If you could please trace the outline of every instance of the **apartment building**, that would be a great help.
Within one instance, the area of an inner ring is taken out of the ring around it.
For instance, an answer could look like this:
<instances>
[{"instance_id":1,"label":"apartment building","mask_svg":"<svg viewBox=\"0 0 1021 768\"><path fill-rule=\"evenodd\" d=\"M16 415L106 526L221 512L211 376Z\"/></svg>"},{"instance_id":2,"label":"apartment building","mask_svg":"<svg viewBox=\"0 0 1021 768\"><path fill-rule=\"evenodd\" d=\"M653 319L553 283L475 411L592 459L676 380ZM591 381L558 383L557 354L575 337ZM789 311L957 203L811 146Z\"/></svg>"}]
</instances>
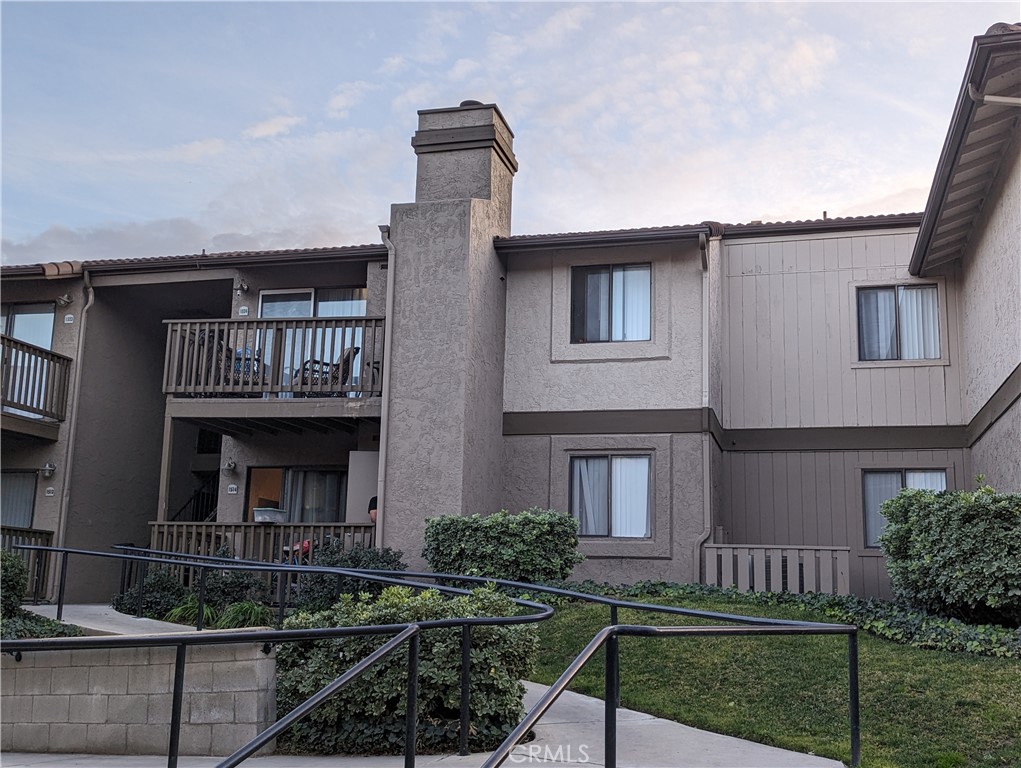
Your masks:
<instances>
[{"instance_id":1,"label":"apartment building","mask_svg":"<svg viewBox=\"0 0 1021 768\"><path fill-rule=\"evenodd\" d=\"M549 235L512 235L509 216L516 163L511 129L496 105L467 102L455 108L423 110L412 145L419 161L414 202L394 205L377 245L106 260L3 268L3 526L52 532L53 543L93 550L128 541L181 551L212 552L225 543L238 554L272 560L292 559L330 539L398 547L416 560L429 516L549 506L579 518L585 560L575 575L607 581L702 581L745 588L890 593L878 537L883 521L878 506L902 487L973 488L977 474L1003 491L1021 491L1021 194L1018 98L1021 94L1021 26L998 25L976 38L925 213L800 222L692 225ZM107 599L117 585L117 572L97 561L69 587L72 599ZM370 497L379 500L376 525L366 515Z\"/></svg>"}]
</instances>

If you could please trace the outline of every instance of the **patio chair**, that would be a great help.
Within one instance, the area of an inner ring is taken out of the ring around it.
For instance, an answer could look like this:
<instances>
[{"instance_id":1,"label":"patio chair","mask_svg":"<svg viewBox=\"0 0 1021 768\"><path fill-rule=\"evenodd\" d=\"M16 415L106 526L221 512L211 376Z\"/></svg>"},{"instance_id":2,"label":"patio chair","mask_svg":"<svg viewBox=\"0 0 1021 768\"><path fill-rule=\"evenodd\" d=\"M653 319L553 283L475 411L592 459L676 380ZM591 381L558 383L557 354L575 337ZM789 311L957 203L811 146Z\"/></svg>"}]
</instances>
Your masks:
<instances>
[{"instance_id":1,"label":"patio chair","mask_svg":"<svg viewBox=\"0 0 1021 768\"><path fill-rule=\"evenodd\" d=\"M297 397L344 397L348 394L340 389L349 383L353 361L359 352L361 347L354 346L346 349L341 358L337 361L331 363L313 359L306 360L300 369L294 377L293 383L304 388L318 388L318 391L297 391L293 394Z\"/></svg>"}]
</instances>

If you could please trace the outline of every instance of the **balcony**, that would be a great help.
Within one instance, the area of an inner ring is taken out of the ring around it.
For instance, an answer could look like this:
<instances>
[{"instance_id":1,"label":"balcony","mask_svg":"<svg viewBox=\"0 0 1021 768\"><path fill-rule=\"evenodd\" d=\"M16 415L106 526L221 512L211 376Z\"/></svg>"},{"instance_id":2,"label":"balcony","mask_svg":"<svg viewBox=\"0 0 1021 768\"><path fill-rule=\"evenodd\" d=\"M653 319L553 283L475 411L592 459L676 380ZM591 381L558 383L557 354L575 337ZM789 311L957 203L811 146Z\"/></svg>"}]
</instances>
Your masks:
<instances>
[{"instance_id":1,"label":"balcony","mask_svg":"<svg viewBox=\"0 0 1021 768\"><path fill-rule=\"evenodd\" d=\"M384 317L359 317L355 318L328 318L165 321L167 336L163 389L166 394L179 398L367 398L381 395L384 334Z\"/></svg>"},{"instance_id":2,"label":"balcony","mask_svg":"<svg viewBox=\"0 0 1021 768\"><path fill-rule=\"evenodd\" d=\"M0 389L4 419L4 429L52 440L57 438L57 422L63 421L66 415L71 364L72 359L50 351L6 336L0 336L2 344L2 381Z\"/></svg>"}]
</instances>

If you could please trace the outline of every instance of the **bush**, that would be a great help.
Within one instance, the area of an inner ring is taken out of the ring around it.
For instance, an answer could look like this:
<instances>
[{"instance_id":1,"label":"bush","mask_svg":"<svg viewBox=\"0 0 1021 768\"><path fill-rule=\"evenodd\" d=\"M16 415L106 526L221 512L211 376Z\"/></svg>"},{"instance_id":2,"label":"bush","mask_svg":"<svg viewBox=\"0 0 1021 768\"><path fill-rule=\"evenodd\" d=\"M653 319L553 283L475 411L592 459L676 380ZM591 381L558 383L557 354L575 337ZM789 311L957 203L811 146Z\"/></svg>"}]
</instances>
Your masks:
<instances>
[{"instance_id":1,"label":"bush","mask_svg":"<svg viewBox=\"0 0 1021 768\"><path fill-rule=\"evenodd\" d=\"M269 588L263 572L235 569L207 570L205 594L205 601L219 610L231 604L249 601L263 603L269 600ZM230 549L222 547L215 553L219 557L230 557ZM192 588L198 589L197 579Z\"/></svg>"},{"instance_id":2,"label":"bush","mask_svg":"<svg viewBox=\"0 0 1021 768\"><path fill-rule=\"evenodd\" d=\"M975 491L935 492L907 489L882 506L887 521L885 532L880 536L894 593L910 605L932 613L973 623L992 623L1015 627L1021 626L1021 494L998 494L988 486Z\"/></svg>"},{"instance_id":3,"label":"bush","mask_svg":"<svg viewBox=\"0 0 1021 768\"><path fill-rule=\"evenodd\" d=\"M68 624L40 616L29 611L19 608L15 615L0 617L0 639L7 640L33 638L45 638L71 636L84 636L84 631L76 625Z\"/></svg>"},{"instance_id":4,"label":"bush","mask_svg":"<svg viewBox=\"0 0 1021 768\"><path fill-rule=\"evenodd\" d=\"M28 580L27 568L21 556L13 551L3 550L0 554L0 614L4 618L11 618L19 614L21 610L20 606L24 599L27 588Z\"/></svg>"},{"instance_id":5,"label":"bush","mask_svg":"<svg viewBox=\"0 0 1021 768\"><path fill-rule=\"evenodd\" d=\"M260 602L246 600L230 604L225 607L215 623L216 628L223 629L229 629L249 627L275 626L275 618L271 609Z\"/></svg>"},{"instance_id":6,"label":"bush","mask_svg":"<svg viewBox=\"0 0 1021 768\"><path fill-rule=\"evenodd\" d=\"M353 594L366 593L379 596L385 585L377 582L351 577L340 577L321 573L300 575L297 605L300 610L311 611L325 610L335 603L341 594ZM327 546L315 551L312 564L317 566L369 570L405 571L407 567L401 551L388 548L364 548L359 545L345 552L342 542L334 540Z\"/></svg>"},{"instance_id":7,"label":"bush","mask_svg":"<svg viewBox=\"0 0 1021 768\"><path fill-rule=\"evenodd\" d=\"M638 600L658 597L679 600L687 597L769 605L780 605L798 608L812 614L822 614L828 621L857 625L860 629L887 640L923 649L970 653L1005 658L1021 659L1021 631L993 625L971 625L956 619L944 618L878 599L820 593L797 594L786 592L742 592L734 588L721 588L709 585L660 582L640 582L633 585L614 586L586 581L578 583L564 583L557 586L583 593Z\"/></svg>"},{"instance_id":8,"label":"bush","mask_svg":"<svg viewBox=\"0 0 1021 768\"><path fill-rule=\"evenodd\" d=\"M532 508L515 515L503 511L487 516L474 515L470 517L446 516L428 519L423 554L433 572L482 576L520 582L539 583L567 579L576 564L585 559L578 551L578 522L573 518L553 510Z\"/></svg>"},{"instance_id":9,"label":"bush","mask_svg":"<svg viewBox=\"0 0 1021 768\"><path fill-rule=\"evenodd\" d=\"M404 745L404 719L406 708L406 652L400 649L330 699L278 738L278 747L296 752L378 754L402 754ZM521 680L530 674L537 647L537 634L533 624L502 627L472 627L471 745L472 752L494 749L523 717ZM489 589L477 589L470 595L445 600L435 589L415 594L408 588L388 586L376 600L359 600L347 594L328 611L314 613L300 612L286 619L285 629L408 623L454 617L503 616L516 613L511 598ZM459 710L460 628L423 631L420 641L418 750L423 753L454 750L458 742ZM365 636L293 643L280 646L277 655L277 694L278 716L284 715L390 638Z\"/></svg>"},{"instance_id":10,"label":"bush","mask_svg":"<svg viewBox=\"0 0 1021 768\"><path fill-rule=\"evenodd\" d=\"M166 614L163 620L168 622L196 626L199 613L198 598L196 593L192 592L187 594L183 600ZM217 620L217 611L211 604L203 603L203 626L210 627L214 625Z\"/></svg>"},{"instance_id":11,"label":"bush","mask_svg":"<svg viewBox=\"0 0 1021 768\"><path fill-rule=\"evenodd\" d=\"M150 568L145 577L142 614L146 617L161 620L184 600L187 590L168 568ZM139 588L137 584L125 592L115 595L112 600L112 606L115 610L132 615L137 612Z\"/></svg>"}]
</instances>

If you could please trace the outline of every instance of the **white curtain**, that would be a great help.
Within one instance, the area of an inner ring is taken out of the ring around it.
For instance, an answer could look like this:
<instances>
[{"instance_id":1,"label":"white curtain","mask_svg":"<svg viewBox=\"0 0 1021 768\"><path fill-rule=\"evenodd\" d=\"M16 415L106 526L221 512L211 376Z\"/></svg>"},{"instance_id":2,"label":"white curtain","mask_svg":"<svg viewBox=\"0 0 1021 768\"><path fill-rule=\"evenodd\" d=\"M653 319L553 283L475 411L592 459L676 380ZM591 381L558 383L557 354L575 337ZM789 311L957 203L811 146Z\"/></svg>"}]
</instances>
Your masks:
<instances>
[{"instance_id":1,"label":"white curtain","mask_svg":"<svg viewBox=\"0 0 1021 768\"><path fill-rule=\"evenodd\" d=\"M630 456L628 457L613 457L612 462L611 500L612 518L611 532L614 537L649 537L649 456Z\"/></svg>"},{"instance_id":2,"label":"white curtain","mask_svg":"<svg viewBox=\"0 0 1021 768\"><path fill-rule=\"evenodd\" d=\"M938 318L938 292L936 286L903 286L898 288L901 347L901 359L936 359L940 357L939 325Z\"/></svg>"},{"instance_id":3,"label":"white curtain","mask_svg":"<svg viewBox=\"0 0 1021 768\"><path fill-rule=\"evenodd\" d=\"M613 305L611 315L613 319L612 340L649 340L651 336L651 271L649 265L630 265L613 268Z\"/></svg>"},{"instance_id":4,"label":"white curtain","mask_svg":"<svg viewBox=\"0 0 1021 768\"><path fill-rule=\"evenodd\" d=\"M902 488L902 474L899 470L892 472L865 472L864 477L864 493L866 544L873 547L878 545L878 538L884 529L886 521L880 510L882 503L896 496Z\"/></svg>"},{"instance_id":5,"label":"white curtain","mask_svg":"<svg viewBox=\"0 0 1021 768\"><path fill-rule=\"evenodd\" d=\"M859 351L861 360L882 360L897 359L896 295L892 287L878 289L859 289L858 294Z\"/></svg>"},{"instance_id":6,"label":"white curtain","mask_svg":"<svg viewBox=\"0 0 1021 768\"><path fill-rule=\"evenodd\" d=\"M606 457L574 457L571 461L571 513L580 523L580 535L608 535L608 461Z\"/></svg>"},{"instance_id":7,"label":"white curtain","mask_svg":"<svg viewBox=\"0 0 1021 768\"><path fill-rule=\"evenodd\" d=\"M917 471L907 471L905 479L905 487L909 488L936 491L946 491L946 474L945 470L919 470Z\"/></svg>"}]
</instances>

